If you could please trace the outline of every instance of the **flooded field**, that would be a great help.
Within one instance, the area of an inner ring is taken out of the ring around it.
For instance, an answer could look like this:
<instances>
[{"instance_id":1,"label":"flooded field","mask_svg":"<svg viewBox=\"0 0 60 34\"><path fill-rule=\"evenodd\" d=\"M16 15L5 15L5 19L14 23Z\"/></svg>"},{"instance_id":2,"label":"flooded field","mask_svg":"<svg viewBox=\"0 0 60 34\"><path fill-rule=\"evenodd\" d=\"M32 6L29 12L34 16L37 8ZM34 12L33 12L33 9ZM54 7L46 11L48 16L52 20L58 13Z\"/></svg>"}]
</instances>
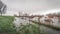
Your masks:
<instances>
[{"instance_id":1,"label":"flooded field","mask_svg":"<svg viewBox=\"0 0 60 34\"><path fill-rule=\"evenodd\" d=\"M48 34L60 34L60 31L58 30L52 29L42 25L40 25L40 30L43 31ZM16 26L19 26L21 22L22 23L24 24L31 23L33 22L29 22L29 19L25 20L20 18L15 17L16 20L14 22Z\"/></svg>"}]
</instances>

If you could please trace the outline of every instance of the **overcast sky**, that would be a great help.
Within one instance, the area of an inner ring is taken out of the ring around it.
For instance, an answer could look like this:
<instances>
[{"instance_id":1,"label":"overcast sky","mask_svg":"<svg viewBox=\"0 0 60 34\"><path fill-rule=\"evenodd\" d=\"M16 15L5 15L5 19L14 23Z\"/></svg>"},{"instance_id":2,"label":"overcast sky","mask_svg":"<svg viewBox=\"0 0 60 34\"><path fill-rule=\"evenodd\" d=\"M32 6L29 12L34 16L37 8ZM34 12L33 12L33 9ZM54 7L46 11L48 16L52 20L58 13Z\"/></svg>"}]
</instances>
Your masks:
<instances>
[{"instance_id":1,"label":"overcast sky","mask_svg":"<svg viewBox=\"0 0 60 34\"><path fill-rule=\"evenodd\" d=\"M6 10L11 11L16 11L27 12L31 13L36 12L34 13L39 12L44 12L46 10L56 9L60 9L60 0L0 0L2 1L6 4L8 9Z\"/></svg>"}]
</instances>

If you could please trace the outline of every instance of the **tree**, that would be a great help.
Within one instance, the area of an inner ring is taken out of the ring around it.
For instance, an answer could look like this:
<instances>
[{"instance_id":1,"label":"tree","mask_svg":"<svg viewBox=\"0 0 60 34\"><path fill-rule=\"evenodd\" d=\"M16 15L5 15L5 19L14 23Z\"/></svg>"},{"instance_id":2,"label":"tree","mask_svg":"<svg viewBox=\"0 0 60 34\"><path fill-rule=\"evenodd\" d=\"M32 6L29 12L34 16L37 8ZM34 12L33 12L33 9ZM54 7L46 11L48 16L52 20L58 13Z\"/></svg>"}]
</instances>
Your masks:
<instances>
[{"instance_id":1,"label":"tree","mask_svg":"<svg viewBox=\"0 0 60 34\"><path fill-rule=\"evenodd\" d=\"M7 6L0 1L0 13L2 17L2 14L5 14L6 10L6 8Z\"/></svg>"},{"instance_id":2,"label":"tree","mask_svg":"<svg viewBox=\"0 0 60 34\"><path fill-rule=\"evenodd\" d=\"M1 10L1 15L4 14L5 14L6 10L6 5L4 5Z\"/></svg>"}]
</instances>

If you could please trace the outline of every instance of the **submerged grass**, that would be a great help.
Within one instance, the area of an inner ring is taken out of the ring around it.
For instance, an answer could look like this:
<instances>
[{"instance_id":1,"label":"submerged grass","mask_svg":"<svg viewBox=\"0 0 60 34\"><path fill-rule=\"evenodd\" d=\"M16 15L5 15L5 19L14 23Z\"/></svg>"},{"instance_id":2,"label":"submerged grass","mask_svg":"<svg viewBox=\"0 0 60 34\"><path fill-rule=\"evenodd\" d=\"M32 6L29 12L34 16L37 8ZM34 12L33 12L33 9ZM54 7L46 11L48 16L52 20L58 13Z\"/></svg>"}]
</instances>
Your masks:
<instances>
[{"instance_id":1,"label":"submerged grass","mask_svg":"<svg viewBox=\"0 0 60 34\"><path fill-rule=\"evenodd\" d=\"M20 31L19 29L20 34L45 34L40 31L40 26L37 24L26 24L28 25L24 25L20 26Z\"/></svg>"}]
</instances>

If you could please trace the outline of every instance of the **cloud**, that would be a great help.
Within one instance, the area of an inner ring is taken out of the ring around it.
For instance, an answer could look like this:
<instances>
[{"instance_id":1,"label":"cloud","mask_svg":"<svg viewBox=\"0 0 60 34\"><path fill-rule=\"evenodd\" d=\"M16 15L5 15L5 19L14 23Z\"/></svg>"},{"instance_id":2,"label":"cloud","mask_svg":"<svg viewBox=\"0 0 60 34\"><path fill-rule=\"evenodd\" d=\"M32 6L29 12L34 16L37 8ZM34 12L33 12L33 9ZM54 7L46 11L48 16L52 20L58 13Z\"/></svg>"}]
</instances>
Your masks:
<instances>
[{"instance_id":1,"label":"cloud","mask_svg":"<svg viewBox=\"0 0 60 34\"><path fill-rule=\"evenodd\" d=\"M7 6L8 10L10 10L15 11L15 10L23 12L31 13L38 12L36 11L41 12L39 11L43 12L42 11L44 12L46 10L54 9L58 8L56 9L60 8L60 0L2 0Z\"/></svg>"}]
</instances>

